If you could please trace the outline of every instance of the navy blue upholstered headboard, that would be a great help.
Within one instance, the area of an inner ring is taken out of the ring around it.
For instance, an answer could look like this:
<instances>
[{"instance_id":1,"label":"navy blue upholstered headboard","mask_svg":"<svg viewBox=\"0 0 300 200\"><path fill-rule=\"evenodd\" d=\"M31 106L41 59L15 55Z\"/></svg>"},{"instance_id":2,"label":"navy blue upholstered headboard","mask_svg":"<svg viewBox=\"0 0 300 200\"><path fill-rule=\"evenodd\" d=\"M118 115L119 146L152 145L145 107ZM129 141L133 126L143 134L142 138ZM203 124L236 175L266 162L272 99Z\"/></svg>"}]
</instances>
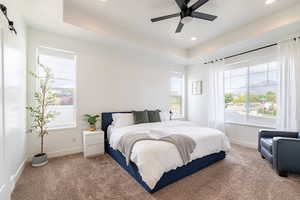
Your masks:
<instances>
[{"instance_id":1,"label":"navy blue upholstered headboard","mask_svg":"<svg viewBox=\"0 0 300 200\"><path fill-rule=\"evenodd\" d=\"M105 135L105 142L107 139L107 130L108 126L112 124L113 119L112 118L112 114L117 113L133 113L131 112L105 112L101 114L102 121L101 124L101 129L104 131Z\"/></svg>"}]
</instances>

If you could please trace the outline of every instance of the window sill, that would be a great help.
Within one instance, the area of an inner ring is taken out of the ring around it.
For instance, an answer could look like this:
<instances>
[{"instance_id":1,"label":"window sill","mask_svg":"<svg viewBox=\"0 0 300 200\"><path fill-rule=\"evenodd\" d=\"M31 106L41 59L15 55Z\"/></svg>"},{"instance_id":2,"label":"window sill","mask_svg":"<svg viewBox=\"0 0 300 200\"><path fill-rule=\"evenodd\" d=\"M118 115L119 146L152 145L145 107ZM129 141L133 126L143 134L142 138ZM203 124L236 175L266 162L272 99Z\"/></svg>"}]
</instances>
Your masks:
<instances>
[{"instance_id":1,"label":"window sill","mask_svg":"<svg viewBox=\"0 0 300 200\"><path fill-rule=\"evenodd\" d=\"M277 129L274 127L266 125L262 125L252 124L247 123L231 122L227 121L227 122L224 123L227 124L234 125L243 126L256 128L260 128L273 129Z\"/></svg>"},{"instance_id":2,"label":"window sill","mask_svg":"<svg viewBox=\"0 0 300 200\"><path fill-rule=\"evenodd\" d=\"M183 117L178 117L180 118L172 118L171 121L176 121L176 120L180 121L184 121L187 120Z\"/></svg>"},{"instance_id":3,"label":"window sill","mask_svg":"<svg viewBox=\"0 0 300 200\"><path fill-rule=\"evenodd\" d=\"M172 116L171 119L172 120L185 120L186 119L184 115L182 114L176 114Z\"/></svg>"},{"instance_id":4,"label":"window sill","mask_svg":"<svg viewBox=\"0 0 300 200\"><path fill-rule=\"evenodd\" d=\"M63 130L70 129L74 129L78 127L75 125L72 125L68 126L58 127L50 128L46 129L50 132Z\"/></svg>"}]
</instances>

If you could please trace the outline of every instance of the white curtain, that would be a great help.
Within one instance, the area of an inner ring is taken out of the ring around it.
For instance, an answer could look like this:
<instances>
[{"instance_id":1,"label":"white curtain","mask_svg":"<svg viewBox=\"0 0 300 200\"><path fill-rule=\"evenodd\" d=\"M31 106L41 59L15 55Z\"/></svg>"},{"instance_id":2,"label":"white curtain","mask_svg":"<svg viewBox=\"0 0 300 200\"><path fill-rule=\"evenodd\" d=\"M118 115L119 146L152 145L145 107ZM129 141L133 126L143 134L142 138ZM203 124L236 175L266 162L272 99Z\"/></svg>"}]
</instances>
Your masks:
<instances>
[{"instance_id":1,"label":"white curtain","mask_svg":"<svg viewBox=\"0 0 300 200\"><path fill-rule=\"evenodd\" d=\"M208 117L209 127L214 128L216 128L222 131L225 131L225 113L224 92L224 62L220 61L209 65L209 94Z\"/></svg>"},{"instance_id":2,"label":"white curtain","mask_svg":"<svg viewBox=\"0 0 300 200\"><path fill-rule=\"evenodd\" d=\"M278 106L279 104L277 119L277 128L284 130L293 130L298 128L297 109L298 111L297 104L297 79L299 79L300 65L300 44L299 40L295 41L290 39L289 41L281 42L278 46L278 59L280 70L280 86L278 98Z\"/></svg>"}]
</instances>

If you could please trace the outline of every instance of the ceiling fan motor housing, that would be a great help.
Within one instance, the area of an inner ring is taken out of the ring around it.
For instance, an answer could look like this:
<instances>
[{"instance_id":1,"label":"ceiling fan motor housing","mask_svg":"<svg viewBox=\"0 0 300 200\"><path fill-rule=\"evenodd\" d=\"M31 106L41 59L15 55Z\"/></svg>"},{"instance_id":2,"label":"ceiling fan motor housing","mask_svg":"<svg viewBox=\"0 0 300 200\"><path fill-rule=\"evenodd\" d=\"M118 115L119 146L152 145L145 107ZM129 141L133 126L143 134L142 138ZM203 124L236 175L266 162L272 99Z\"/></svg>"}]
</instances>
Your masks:
<instances>
[{"instance_id":1,"label":"ceiling fan motor housing","mask_svg":"<svg viewBox=\"0 0 300 200\"><path fill-rule=\"evenodd\" d=\"M192 20L193 22L193 18L191 14L192 14L192 10L189 8L185 9L187 10L182 11L180 17L181 15L181 23L186 24L191 22Z\"/></svg>"},{"instance_id":2,"label":"ceiling fan motor housing","mask_svg":"<svg viewBox=\"0 0 300 200\"><path fill-rule=\"evenodd\" d=\"M188 17L186 16L191 16L191 15L193 11L192 12L191 8L186 8L186 9L181 11L181 18Z\"/></svg>"}]
</instances>

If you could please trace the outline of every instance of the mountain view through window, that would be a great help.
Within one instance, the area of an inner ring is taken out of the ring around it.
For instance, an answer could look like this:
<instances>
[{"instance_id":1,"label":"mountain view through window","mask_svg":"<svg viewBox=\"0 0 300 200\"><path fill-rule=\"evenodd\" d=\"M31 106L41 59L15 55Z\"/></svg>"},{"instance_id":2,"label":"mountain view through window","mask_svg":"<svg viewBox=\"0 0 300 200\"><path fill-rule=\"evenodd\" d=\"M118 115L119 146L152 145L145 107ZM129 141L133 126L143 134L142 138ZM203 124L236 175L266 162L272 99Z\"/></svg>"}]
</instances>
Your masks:
<instances>
[{"instance_id":1,"label":"mountain view through window","mask_svg":"<svg viewBox=\"0 0 300 200\"><path fill-rule=\"evenodd\" d=\"M261 64L228 70L224 72L225 96L225 116L227 122L231 122L244 123L256 125L262 125L270 127L274 127L276 123L277 107L277 94L279 83L279 69L276 61Z\"/></svg>"}]
</instances>

